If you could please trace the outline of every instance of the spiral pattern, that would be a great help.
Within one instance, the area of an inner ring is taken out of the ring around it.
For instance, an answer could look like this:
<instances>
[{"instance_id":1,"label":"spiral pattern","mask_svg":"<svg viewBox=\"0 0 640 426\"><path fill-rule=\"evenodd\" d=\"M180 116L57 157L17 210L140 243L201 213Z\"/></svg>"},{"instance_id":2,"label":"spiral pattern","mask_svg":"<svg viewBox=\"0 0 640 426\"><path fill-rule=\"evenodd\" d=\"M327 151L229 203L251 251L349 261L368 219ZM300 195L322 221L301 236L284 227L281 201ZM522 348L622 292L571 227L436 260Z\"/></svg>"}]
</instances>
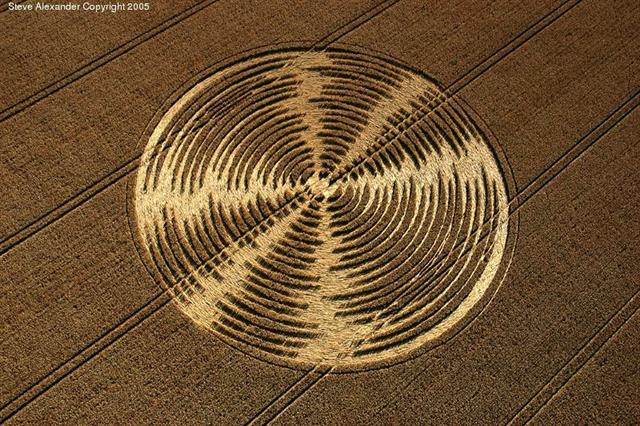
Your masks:
<instances>
[{"instance_id":1,"label":"spiral pattern","mask_svg":"<svg viewBox=\"0 0 640 426\"><path fill-rule=\"evenodd\" d=\"M135 221L143 257L185 314L235 347L260 358L289 366L362 368L399 359L455 333L486 300L504 253L508 231L508 209L505 181L489 141L457 99L445 97L435 82L391 60L360 52L336 49L321 52L290 49L261 53L229 65L201 79L162 115L147 142L133 191Z\"/></svg>"}]
</instances>

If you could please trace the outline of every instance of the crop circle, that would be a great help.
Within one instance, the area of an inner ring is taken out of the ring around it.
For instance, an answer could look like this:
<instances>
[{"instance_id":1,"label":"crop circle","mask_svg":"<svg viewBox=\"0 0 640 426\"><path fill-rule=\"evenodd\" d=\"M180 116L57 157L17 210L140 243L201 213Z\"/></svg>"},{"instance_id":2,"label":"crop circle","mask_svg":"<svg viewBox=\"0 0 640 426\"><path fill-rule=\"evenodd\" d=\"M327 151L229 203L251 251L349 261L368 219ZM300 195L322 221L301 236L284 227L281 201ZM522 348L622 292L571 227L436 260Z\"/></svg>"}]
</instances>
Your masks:
<instances>
[{"instance_id":1,"label":"crop circle","mask_svg":"<svg viewBox=\"0 0 640 426\"><path fill-rule=\"evenodd\" d=\"M263 360L293 367L309 368L320 365L349 371L391 364L448 339L479 312L495 291L509 241L509 213L506 181L493 143L461 101L446 95L434 80L392 60L356 50L338 49L314 50L286 49L257 53L210 73L189 88L160 115L148 137L132 193L134 223L144 261L187 316L233 346Z\"/></svg>"}]
</instances>

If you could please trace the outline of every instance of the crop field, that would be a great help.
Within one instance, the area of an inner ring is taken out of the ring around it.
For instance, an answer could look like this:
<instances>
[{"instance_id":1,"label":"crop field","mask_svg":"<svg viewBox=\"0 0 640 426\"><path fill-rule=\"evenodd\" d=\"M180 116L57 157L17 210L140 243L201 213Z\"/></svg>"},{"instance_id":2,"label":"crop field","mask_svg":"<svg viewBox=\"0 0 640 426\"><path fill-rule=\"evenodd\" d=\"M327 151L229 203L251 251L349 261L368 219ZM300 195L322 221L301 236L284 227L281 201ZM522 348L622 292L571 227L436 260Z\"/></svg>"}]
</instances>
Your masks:
<instances>
[{"instance_id":1,"label":"crop field","mask_svg":"<svg viewBox=\"0 0 640 426\"><path fill-rule=\"evenodd\" d=\"M0 316L0 422L18 424L640 424L640 191L640 3L635 1L394 0L300 1L203 0L50 4L29 1L0 3Z\"/></svg>"}]
</instances>

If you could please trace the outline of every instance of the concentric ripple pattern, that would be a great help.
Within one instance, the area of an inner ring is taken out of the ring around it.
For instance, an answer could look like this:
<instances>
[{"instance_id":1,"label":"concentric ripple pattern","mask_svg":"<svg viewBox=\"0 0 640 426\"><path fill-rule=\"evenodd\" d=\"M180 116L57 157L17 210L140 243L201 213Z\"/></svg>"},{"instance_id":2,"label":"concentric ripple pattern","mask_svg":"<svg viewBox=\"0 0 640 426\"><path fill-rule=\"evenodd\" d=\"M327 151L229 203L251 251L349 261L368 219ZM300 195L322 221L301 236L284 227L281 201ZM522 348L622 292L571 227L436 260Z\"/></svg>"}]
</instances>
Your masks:
<instances>
[{"instance_id":1,"label":"concentric ripple pattern","mask_svg":"<svg viewBox=\"0 0 640 426\"><path fill-rule=\"evenodd\" d=\"M337 49L320 52L296 50L271 51L240 60L202 78L162 114L149 138L137 174L132 198L139 246L147 265L187 316L231 345L258 358L283 365L305 368L320 365L358 369L394 362L451 336L474 316L491 295L507 242L508 208L505 181L490 142L461 102L445 95L433 80L393 61L364 53Z\"/></svg>"}]
</instances>

